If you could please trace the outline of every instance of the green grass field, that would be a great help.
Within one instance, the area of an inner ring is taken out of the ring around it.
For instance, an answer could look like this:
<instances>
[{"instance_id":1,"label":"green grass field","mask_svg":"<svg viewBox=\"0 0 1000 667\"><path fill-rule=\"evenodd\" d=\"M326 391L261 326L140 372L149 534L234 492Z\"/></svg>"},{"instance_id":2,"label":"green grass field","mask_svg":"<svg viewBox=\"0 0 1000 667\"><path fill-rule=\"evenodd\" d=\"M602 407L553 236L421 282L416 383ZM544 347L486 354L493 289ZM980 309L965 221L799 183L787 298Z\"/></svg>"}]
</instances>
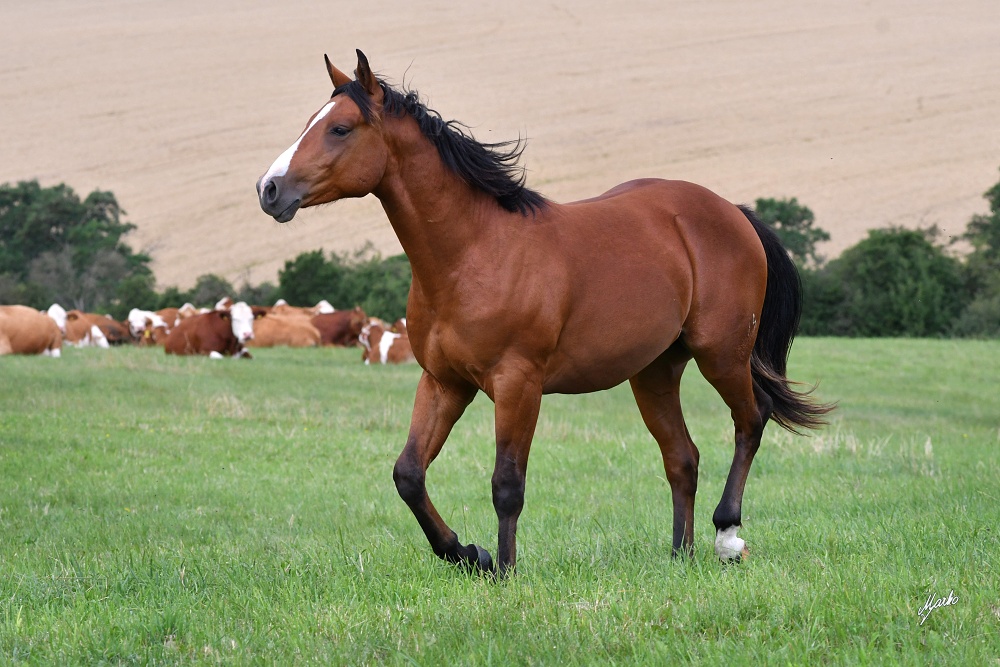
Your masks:
<instances>
[{"instance_id":1,"label":"green grass field","mask_svg":"<svg viewBox=\"0 0 1000 667\"><path fill-rule=\"evenodd\" d=\"M643 427L626 385L595 395L546 397L532 452L526 504L519 526L518 576L500 583L468 575L435 558L391 482L392 466L405 438L418 367L363 367L357 350L259 350L253 362L174 358L152 349L67 350L62 359L0 357L0 664L181 664L622 665L702 662L708 664L999 664L1000 645L1000 342L802 339L793 350L791 376L819 386L819 397L840 402L830 427L812 437L794 437L770 425L752 471L743 507L750 560L734 566L715 561L711 520L733 451L728 410L692 367L686 377L685 406L689 428L702 453L694 559L670 559L670 498L657 448ZM491 504L492 404L481 394L461 421L427 477L432 499L461 538L495 550L496 519ZM947 597L952 591L958 601L920 618L927 596Z\"/></svg>"}]
</instances>

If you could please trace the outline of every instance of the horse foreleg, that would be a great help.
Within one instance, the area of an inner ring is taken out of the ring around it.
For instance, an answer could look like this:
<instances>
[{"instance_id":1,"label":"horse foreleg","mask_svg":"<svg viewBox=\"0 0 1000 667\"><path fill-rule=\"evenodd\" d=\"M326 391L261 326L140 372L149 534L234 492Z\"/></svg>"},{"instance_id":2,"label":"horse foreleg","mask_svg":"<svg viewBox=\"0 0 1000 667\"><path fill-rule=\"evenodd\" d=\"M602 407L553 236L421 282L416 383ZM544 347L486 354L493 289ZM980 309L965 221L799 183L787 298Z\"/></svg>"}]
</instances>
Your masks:
<instances>
[{"instance_id":1,"label":"horse foreleg","mask_svg":"<svg viewBox=\"0 0 1000 667\"><path fill-rule=\"evenodd\" d=\"M518 519L523 508L526 479L526 472L530 447L540 409L542 391L540 382L533 381L530 375L517 372L506 371L494 384L496 443L496 457L492 483L493 504L498 518L498 537L497 566L499 575L504 576L513 572L516 564L516 533Z\"/></svg>"},{"instance_id":2,"label":"horse foreleg","mask_svg":"<svg viewBox=\"0 0 1000 667\"><path fill-rule=\"evenodd\" d=\"M489 554L475 545L461 546L455 532L448 527L431 502L425 487L426 470L439 453L452 428L476 394L474 386L461 384L446 385L425 371L418 384L408 440L394 467L393 477L398 493L411 510L425 534L435 554L450 562L463 564L486 571L493 571L493 566Z\"/></svg>"}]
</instances>

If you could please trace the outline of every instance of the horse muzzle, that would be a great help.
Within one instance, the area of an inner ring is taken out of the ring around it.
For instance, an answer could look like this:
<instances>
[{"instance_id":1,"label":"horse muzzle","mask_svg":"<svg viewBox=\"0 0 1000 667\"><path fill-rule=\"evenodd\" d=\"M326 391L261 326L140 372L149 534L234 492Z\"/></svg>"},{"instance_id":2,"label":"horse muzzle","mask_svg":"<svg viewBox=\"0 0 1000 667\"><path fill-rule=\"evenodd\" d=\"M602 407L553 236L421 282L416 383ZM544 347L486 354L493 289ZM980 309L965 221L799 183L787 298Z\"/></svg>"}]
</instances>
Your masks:
<instances>
[{"instance_id":1,"label":"horse muzzle","mask_svg":"<svg viewBox=\"0 0 1000 667\"><path fill-rule=\"evenodd\" d=\"M297 192L297 188L291 187L280 177L273 177L265 181L263 177L257 183L257 191L260 205L263 211L274 218L277 222L282 223L288 222L294 217L302 202L301 194Z\"/></svg>"}]
</instances>

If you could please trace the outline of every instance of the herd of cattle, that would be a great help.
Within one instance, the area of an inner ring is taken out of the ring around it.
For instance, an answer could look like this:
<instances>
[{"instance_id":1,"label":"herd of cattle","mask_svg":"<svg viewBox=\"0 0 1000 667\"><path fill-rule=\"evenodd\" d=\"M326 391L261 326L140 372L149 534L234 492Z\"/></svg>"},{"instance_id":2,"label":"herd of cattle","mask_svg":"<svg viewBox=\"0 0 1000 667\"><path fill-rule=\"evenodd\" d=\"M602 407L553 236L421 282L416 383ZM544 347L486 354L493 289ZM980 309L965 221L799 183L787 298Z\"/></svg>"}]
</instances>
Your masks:
<instances>
[{"instance_id":1,"label":"herd of cattle","mask_svg":"<svg viewBox=\"0 0 1000 667\"><path fill-rule=\"evenodd\" d=\"M252 358L247 348L280 346L297 347L336 346L362 348L363 363L405 363L414 359L407 335L405 318L390 325L375 317L368 317L361 308L337 311L325 300L310 308L290 306L281 299L273 306L252 306L225 298L212 309L196 308L192 304L155 311L133 309L126 320L119 322L108 316L65 309L56 303L45 312L23 305L0 305L0 354L35 354L60 357L62 345L106 347L125 344L162 347L168 355L204 355L214 358Z\"/></svg>"}]
</instances>

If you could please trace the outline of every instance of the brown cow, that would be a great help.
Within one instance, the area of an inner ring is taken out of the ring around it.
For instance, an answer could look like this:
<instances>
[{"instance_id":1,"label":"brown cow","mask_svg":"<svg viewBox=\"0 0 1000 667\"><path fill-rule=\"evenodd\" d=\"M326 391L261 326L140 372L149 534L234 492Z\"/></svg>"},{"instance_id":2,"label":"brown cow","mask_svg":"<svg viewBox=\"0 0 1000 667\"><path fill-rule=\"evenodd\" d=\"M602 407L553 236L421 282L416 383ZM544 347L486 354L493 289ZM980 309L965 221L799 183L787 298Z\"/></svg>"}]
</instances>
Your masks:
<instances>
[{"instance_id":1,"label":"brown cow","mask_svg":"<svg viewBox=\"0 0 1000 667\"><path fill-rule=\"evenodd\" d=\"M171 331L165 342L164 346L166 354L185 355L207 355L213 358L220 358L227 356L252 358L243 346L254 337L253 327L255 317L263 317L263 310L253 309L244 302L238 302L227 310L216 310L184 319Z\"/></svg>"},{"instance_id":2,"label":"brown cow","mask_svg":"<svg viewBox=\"0 0 1000 667\"><path fill-rule=\"evenodd\" d=\"M321 341L320 331L313 325L307 317L299 315L280 315L272 312L261 317L254 322L254 337L247 343L248 347L270 347L277 346L300 347L317 347Z\"/></svg>"},{"instance_id":3,"label":"brown cow","mask_svg":"<svg viewBox=\"0 0 1000 667\"><path fill-rule=\"evenodd\" d=\"M295 314L303 315L311 317L316 315L335 312L335 310L329 302L325 300L319 301L315 306L309 307L298 307L289 305L284 299L279 299L269 310L271 313L284 315Z\"/></svg>"},{"instance_id":4,"label":"brown cow","mask_svg":"<svg viewBox=\"0 0 1000 667\"><path fill-rule=\"evenodd\" d=\"M160 316L166 324L168 330L173 328L176 324L179 318L179 308L169 307L156 311L156 314Z\"/></svg>"},{"instance_id":5,"label":"brown cow","mask_svg":"<svg viewBox=\"0 0 1000 667\"><path fill-rule=\"evenodd\" d=\"M64 333L64 341L79 347L93 346L105 348L109 346L131 342L131 337L128 331L127 326L103 315L72 310L66 313L66 325Z\"/></svg>"},{"instance_id":6,"label":"brown cow","mask_svg":"<svg viewBox=\"0 0 1000 667\"><path fill-rule=\"evenodd\" d=\"M57 324L48 315L30 307L19 305L0 306L0 355L11 354L38 354L59 358L61 354L62 334Z\"/></svg>"},{"instance_id":7,"label":"brown cow","mask_svg":"<svg viewBox=\"0 0 1000 667\"><path fill-rule=\"evenodd\" d=\"M322 345L328 345L350 347L358 346L358 339L368 317L360 307L352 309L320 314L312 317L311 322L320 332Z\"/></svg>"},{"instance_id":8,"label":"brown cow","mask_svg":"<svg viewBox=\"0 0 1000 667\"><path fill-rule=\"evenodd\" d=\"M371 363L392 364L408 363L415 360L407 334L399 334L393 333L384 327L383 324L373 318L363 329L359 339L364 349L362 359L367 366Z\"/></svg>"}]
</instances>

